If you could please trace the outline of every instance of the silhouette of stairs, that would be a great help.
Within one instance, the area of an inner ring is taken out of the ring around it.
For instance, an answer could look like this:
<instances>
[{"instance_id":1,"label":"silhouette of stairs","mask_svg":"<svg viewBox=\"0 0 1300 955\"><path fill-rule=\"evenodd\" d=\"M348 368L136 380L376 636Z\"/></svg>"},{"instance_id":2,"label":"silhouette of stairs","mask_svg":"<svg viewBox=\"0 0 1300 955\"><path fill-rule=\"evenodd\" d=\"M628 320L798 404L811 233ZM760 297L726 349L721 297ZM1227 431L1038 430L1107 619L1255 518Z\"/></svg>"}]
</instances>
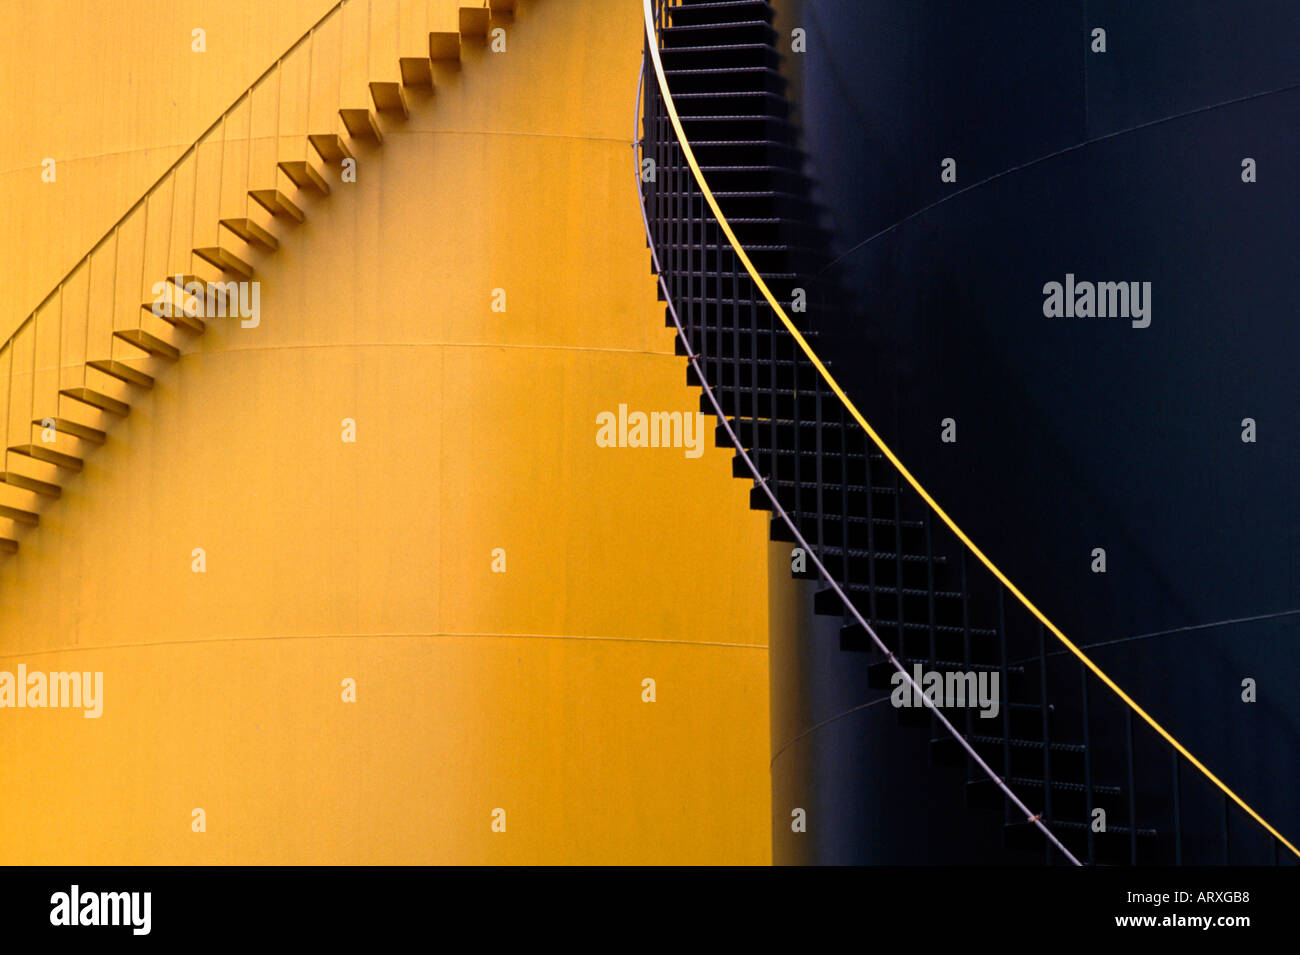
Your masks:
<instances>
[{"instance_id":1,"label":"silhouette of stairs","mask_svg":"<svg viewBox=\"0 0 1300 955\"><path fill-rule=\"evenodd\" d=\"M1167 832L1133 823L1133 778L1097 764L1096 741L1086 738L1076 698L1055 699L1048 688L1046 644L1037 625L1009 627L1005 608L969 570L966 549L954 537L937 535L931 511L859 428L758 292L700 197L680 150L671 143L645 196L652 223L662 224L655 245L686 336L725 415L770 488L832 576L906 670L972 673L999 677L1000 711L996 720L980 719L970 706L940 707L992 768L1078 858L1100 864L1153 861L1172 855ZM817 322L837 309L835 290L825 268L831 260L785 93L772 9L766 0L662 3L660 54L672 96L702 172L757 271L815 349L819 338ZM1044 850L1049 863L1062 859L1028 820L1007 814L1007 799L924 708L898 708L900 724L929 731L932 761L966 768L967 804L976 811L1002 810L1004 843L1011 848ZM824 584L815 594L814 612L841 618L840 650L869 655L868 685L887 690L897 671L849 616L836 592ZM673 139L663 115L647 116L648 141ZM750 507L772 510L766 491L755 483ZM794 540L783 520L773 517L772 539ZM737 454L732 474L752 479L748 466ZM733 447L720 422L715 437L718 447ZM1094 830L1094 810L1105 812L1105 830ZM715 412L706 395L701 395L701 410ZM688 383L700 385L693 367L688 367ZM818 579L813 569L795 576Z\"/></svg>"},{"instance_id":2,"label":"silhouette of stairs","mask_svg":"<svg viewBox=\"0 0 1300 955\"><path fill-rule=\"evenodd\" d=\"M114 419L126 418L169 365L179 360L212 317L239 317L240 283L253 281L288 229L305 221L313 203L331 195L325 171L355 158L360 144L381 147L386 123L402 123L410 116L406 88L433 89L437 69L460 69L463 47L486 44L492 29L512 22L518 0L480 0L474 3L425 5L416 23L401 21L398 0L342 0L304 34L182 155L0 347L0 373L7 374L4 461L0 474L0 554L17 554L21 535L38 529L40 499L58 500L65 477L82 472L85 456L109 439ZM363 94L344 80L350 45L373 48L373 33L392 41L392 60L373 65L377 78L366 77ZM119 285L133 280L155 295L133 312L134 325L122 328ZM80 316L64 306L73 290L85 301ZM232 128L246 131L242 140L229 135ZM207 226L201 211L215 211ZM146 281L154 262L156 282ZM188 227L179 220L192 209Z\"/></svg>"}]
</instances>

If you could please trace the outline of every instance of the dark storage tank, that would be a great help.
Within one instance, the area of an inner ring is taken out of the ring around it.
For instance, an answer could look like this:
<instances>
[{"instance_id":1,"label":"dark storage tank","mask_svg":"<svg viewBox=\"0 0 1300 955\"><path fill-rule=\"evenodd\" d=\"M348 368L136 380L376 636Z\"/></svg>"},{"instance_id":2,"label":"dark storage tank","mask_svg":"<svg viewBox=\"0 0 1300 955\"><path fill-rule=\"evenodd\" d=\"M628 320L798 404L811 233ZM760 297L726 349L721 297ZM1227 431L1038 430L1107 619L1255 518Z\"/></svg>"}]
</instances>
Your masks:
<instances>
[{"instance_id":1,"label":"dark storage tank","mask_svg":"<svg viewBox=\"0 0 1300 955\"><path fill-rule=\"evenodd\" d=\"M1300 833L1300 374L1300 6L1292 0L1082 0L1041 4L962 0L773 0L782 63L834 263L824 273L839 285L844 306L821 324L821 350L862 412L963 529L1049 617L1180 741L1289 839ZM773 697L807 703L773 708L775 861L893 863L1041 860L1010 853L961 805L961 774L930 766L924 743L900 736L886 690L867 688L863 669L833 648L836 626L807 609L802 640L773 645ZM1272 862L1253 825L1188 803L1189 861ZM786 808L794 800L819 807L805 838L790 833ZM1243 681L1254 681L1256 701L1243 701ZM1137 758L1169 762L1157 746Z\"/></svg>"}]
</instances>

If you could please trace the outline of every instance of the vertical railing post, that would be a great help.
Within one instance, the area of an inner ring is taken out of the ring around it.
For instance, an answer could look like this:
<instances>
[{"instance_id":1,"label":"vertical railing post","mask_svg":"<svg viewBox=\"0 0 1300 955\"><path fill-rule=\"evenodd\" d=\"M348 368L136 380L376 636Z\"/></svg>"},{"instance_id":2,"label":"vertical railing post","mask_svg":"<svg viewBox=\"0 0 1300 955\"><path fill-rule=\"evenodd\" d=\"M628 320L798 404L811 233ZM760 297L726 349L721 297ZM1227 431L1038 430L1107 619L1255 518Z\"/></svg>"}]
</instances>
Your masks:
<instances>
[{"instance_id":1,"label":"vertical railing post","mask_svg":"<svg viewBox=\"0 0 1300 955\"><path fill-rule=\"evenodd\" d=\"M57 338L55 352L55 367L54 386L52 398L52 410L56 416L59 409L59 392L61 388L63 362L62 357L64 330L65 284L61 282L58 289L59 303ZM69 274L75 274L75 269Z\"/></svg>"},{"instance_id":2,"label":"vertical railing post","mask_svg":"<svg viewBox=\"0 0 1300 955\"><path fill-rule=\"evenodd\" d=\"M926 563L929 645L928 650L930 668L935 670L937 663L936 607L935 600L935 585L933 543L931 511L927 508L925 519L925 531ZM938 728L938 721L932 709L930 715L931 739L935 738Z\"/></svg>"},{"instance_id":3,"label":"vertical railing post","mask_svg":"<svg viewBox=\"0 0 1300 955\"><path fill-rule=\"evenodd\" d=\"M6 383L5 417L4 426L4 444L0 451L4 465L2 470L7 471L8 449L11 445L10 436L10 428L12 413L13 367L16 338L11 337L4 346L9 352L9 365Z\"/></svg>"},{"instance_id":4,"label":"vertical railing post","mask_svg":"<svg viewBox=\"0 0 1300 955\"><path fill-rule=\"evenodd\" d=\"M825 477L823 463L824 449L823 438L822 389L814 382L815 432L816 530L817 549L820 557L825 561L825 510L824 481Z\"/></svg>"},{"instance_id":5,"label":"vertical railing post","mask_svg":"<svg viewBox=\"0 0 1300 955\"><path fill-rule=\"evenodd\" d=\"M999 621L999 647L1001 674L1001 696L1003 735L1003 781L1009 788L1011 785L1011 710L1009 698L1009 680L1007 630L1005 600L1005 589L999 586L998 591ZM1011 807L1009 802L1004 798L1004 823L1011 820Z\"/></svg>"},{"instance_id":6,"label":"vertical railing post","mask_svg":"<svg viewBox=\"0 0 1300 955\"><path fill-rule=\"evenodd\" d=\"M1086 668L1080 667L1082 726L1084 755L1085 818L1088 858L1090 864L1095 863L1095 838L1092 822L1092 817L1094 810L1094 796L1092 778L1092 759L1091 754L1088 673Z\"/></svg>"},{"instance_id":7,"label":"vertical railing post","mask_svg":"<svg viewBox=\"0 0 1300 955\"><path fill-rule=\"evenodd\" d=\"M874 481L874 471L871 458L872 452L871 442L856 429L856 422L853 422L854 434L859 435L862 448L865 474L866 540L868 555L868 621L872 627L877 627L879 622L879 613L877 597L877 558L883 556L877 553L874 500L871 491ZM848 431L848 422L842 440L847 441Z\"/></svg>"},{"instance_id":8,"label":"vertical railing post","mask_svg":"<svg viewBox=\"0 0 1300 955\"><path fill-rule=\"evenodd\" d=\"M1131 707L1125 706L1126 759L1129 825L1130 859L1130 865L1137 865L1137 833L1135 777L1133 735L1133 712Z\"/></svg>"},{"instance_id":9,"label":"vertical railing post","mask_svg":"<svg viewBox=\"0 0 1300 955\"><path fill-rule=\"evenodd\" d=\"M903 544L902 502L901 477L896 469L891 468L894 483L892 496L893 502L895 583L895 626L898 637L897 654L900 662L905 664L906 652L906 636L902 608L901 589L897 586L901 581L901 572ZM867 485L865 493L869 502L875 500L874 486Z\"/></svg>"},{"instance_id":10,"label":"vertical railing post","mask_svg":"<svg viewBox=\"0 0 1300 955\"><path fill-rule=\"evenodd\" d=\"M110 305L109 328L109 358L113 355L114 344L113 333L117 330L116 321L117 286L119 267L119 256L121 240L120 226L114 229L114 255Z\"/></svg>"},{"instance_id":11,"label":"vertical railing post","mask_svg":"<svg viewBox=\"0 0 1300 955\"><path fill-rule=\"evenodd\" d=\"M140 294L142 298L148 291L148 240L149 208L151 197L147 197L144 202L144 212L140 277ZM136 328L144 328L143 310L138 309L134 311Z\"/></svg>"},{"instance_id":12,"label":"vertical railing post","mask_svg":"<svg viewBox=\"0 0 1300 955\"><path fill-rule=\"evenodd\" d=\"M1039 637L1040 688L1040 705L1043 753L1043 818L1045 823L1050 825L1053 819L1052 810L1051 731L1048 702L1047 672L1048 662L1046 648L1046 628L1040 623L1037 628ZM1051 855L1050 844L1047 848L1047 857L1050 863Z\"/></svg>"},{"instance_id":13,"label":"vertical railing post","mask_svg":"<svg viewBox=\"0 0 1300 955\"><path fill-rule=\"evenodd\" d=\"M1171 755L1173 782L1173 821L1175 848L1175 865L1179 866L1183 864L1182 828L1181 811L1181 787L1179 754L1171 749Z\"/></svg>"},{"instance_id":14,"label":"vertical railing post","mask_svg":"<svg viewBox=\"0 0 1300 955\"><path fill-rule=\"evenodd\" d=\"M972 673L972 653L969 620L969 592L970 588L967 549L961 548L961 604L963 655L963 665L967 674ZM968 699L964 708L964 727L968 740L974 735L974 710ZM966 777L968 782L974 779L974 766L971 761L966 760ZM901 586L900 588L900 607L902 599ZM927 507L927 520L930 513Z\"/></svg>"},{"instance_id":15,"label":"vertical railing post","mask_svg":"<svg viewBox=\"0 0 1300 955\"><path fill-rule=\"evenodd\" d=\"M840 515L840 531L841 565L840 582L846 593L849 579L850 541L848 500L851 478L848 451L848 440L846 411L842 403L838 403L838 439L840 444L841 474ZM867 559L869 565L875 558L869 551Z\"/></svg>"},{"instance_id":16,"label":"vertical railing post","mask_svg":"<svg viewBox=\"0 0 1300 955\"><path fill-rule=\"evenodd\" d=\"M1223 833L1224 855L1224 865L1231 865L1230 844L1230 831L1229 833L1231 804L1227 795L1223 795Z\"/></svg>"},{"instance_id":17,"label":"vertical railing post","mask_svg":"<svg viewBox=\"0 0 1300 955\"><path fill-rule=\"evenodd\" d=\"M29 382L29 407L27 417L22 426L24 438L24 444L31 442L31 423L35 415L35 404L37 369L37 355L39 343L40 307L34 312L31 326L32 336L32 353L31 372Z\"/></svg>"}]
</instances>

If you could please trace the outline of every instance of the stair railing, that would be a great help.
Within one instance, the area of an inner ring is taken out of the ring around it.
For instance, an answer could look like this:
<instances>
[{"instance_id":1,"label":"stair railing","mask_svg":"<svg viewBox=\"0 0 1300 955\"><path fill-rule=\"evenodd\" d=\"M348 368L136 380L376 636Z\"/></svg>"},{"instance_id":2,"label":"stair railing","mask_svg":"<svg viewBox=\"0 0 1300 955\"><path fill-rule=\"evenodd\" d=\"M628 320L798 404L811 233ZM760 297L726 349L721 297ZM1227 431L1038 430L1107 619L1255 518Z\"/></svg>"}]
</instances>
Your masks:
<instances>
[{"instance_id":1,"label":"stair railing","mask_svg":"<svg viewBox=\"0 0 1300 955\"><path fill-rule=\"evenodd\" d=\"M180 288L157 289L156 283L195 273L192 251L210 242L222 246L220 215L242 206L244 217L254 217L254 182L289 193L293 187L278 180L277 165L282 142L294 131L284 127L297 121L282 104L289 93L286 72L307 88L292 93L309 96L314 73L301 67L311 61L319 34L339 24L337 14L353 0L339 0L296 40L189 145L55 285L0 346L0 368L6 372L4 435L5 472L14 437L28 434L46 418L56 419L61 393L70 384L85 388L91 360L114 360L117 331L142 329L147 318L141 305L163 297L162 309L194 312L198 304ZM269 164L258 170L253 157L267 151L254 139L254 112L275 112ZM228 135L232 125L248 135L241 143ZM241 198L231 203L226 194L232 186L238 187ZM216 215L202 217L214 195ZM127 360L144 357L137 351L128 351ZM305 127L300 151L306 149Z\"/></svg>"},{"instance_id":2,"label":"stair railing","mask_svg":"<svg viewBox=\"0 0 1300 955\"><path fill-rule=\"evenodd\" d=\"M301 197L326 194L330 190L319 169L326 163L352 158L348 143L366 137L381 141L373 109L406 112L403 87L432 84L431 60L459 60L462 33L484 36L491 17L513 12L517 0L468 0L457 5L459 29L420 35L420 48L403 49L403 30L424 31L431 11L418 5L404 11L402 0L340 0L332 5L232 102L166 169L54 286L0 346L4 412L0 485L47 497L59 497L60 486L10 464L15 457L40 462L34 467L80 470L81 458L52 450L64 438L101 444L106 432L62 411L70 401L83 415L128 414L131 388L152 388L153 378L140 367L158 356L176 360L181 350L167 339L181 333L204 331L203 315L239 316L239 281L252 279L251 251L279 247L271 223L302 221ZM387 82L371 82L372 42L381 50L390 42L394 54ZM39 521L36 512L0 502L0 518L33 526ZM14 553L19 543L0 534L0 551ZM41 442L32 443L33 428L41 429Z\"/></svg>"},{"instance_id":3,"label":"stair railing","mask_svg":"<svg viewBox=\"0 0 1300 955\"><path fill-rule=\"evenodd\" d=\"M1201 763L1055 626L956 525L866 421L794 322L724 215L684 130L661 58L665 26L681 0L644 0L645 46L633 141L639 199L658 284L690 373L762 497L778 517L772 532L801 546L850 619L924 703L932 718L966 757L968 789L992 783L1001 794L1009 830L1035 830L1044 837L1047 861L1055 848L1072 864L1081 862L1059 837L1068 836L1087 862L1225 863L1233 860L1233 812L1255 823L1239 834L1236 844L1258 861L1263 836L1276 864L1283 848L1300 857L1294 845ZM974 619L997 619L994 668L1001 678L1001 733L979 734L968 707L964 734L917 688L904 659L944 660L937 643L942 629L959 633L962 665L976 666ZM937 590L935 558L945 552L958 555L959 615L942 618L936 608ZM920 530L926 580L905 589L904 535ZM855 543L865 546L866 615L851 600L850 562ZM924 634L906 633L904 607L907 590L926 601ZM880 516L874 503L880 472L884 463L897 494L891 514ZM882 536L888 536L896 565L882 581L877 559ZM839 500L829 519L824 500L832 489L822 470L833 466L839 474ZM787 483L781 457L782 427L789 433L795 468ZM863 478L861 517L849 506L850 476ZM815 457L815 477L808 488L800 471L806 455ZM1030 698L1019 703L1008 690L1014 679ZM892 618L882 609L892 579ZM1068 652L1048 653L1048 634ZM888 641L879 634L881 620L894 625ZM1003 763L996 773L979 749ZM914 650L917 635L929 638L925 651ZM653 177L642 178L645 160L653 160ZM1042 807L1031 811L1017 789ZM1074 820L1056 803L1073 804ZM1109 822L1096 827L1098 809ZM851 538L855 520L865 529ZM981 573L969 573L971 555ZM1094 694L1093 681L1109 692Z\"/></svg>"}]
</instances>

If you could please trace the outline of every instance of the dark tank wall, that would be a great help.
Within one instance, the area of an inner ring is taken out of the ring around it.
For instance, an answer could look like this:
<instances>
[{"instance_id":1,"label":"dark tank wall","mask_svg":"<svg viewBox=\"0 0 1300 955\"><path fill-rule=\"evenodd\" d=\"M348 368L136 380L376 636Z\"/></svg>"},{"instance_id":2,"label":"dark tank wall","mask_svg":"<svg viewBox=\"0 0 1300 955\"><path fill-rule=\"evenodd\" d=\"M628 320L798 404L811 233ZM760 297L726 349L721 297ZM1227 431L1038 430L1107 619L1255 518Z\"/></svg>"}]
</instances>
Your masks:
<instances>
[{"instance_id":1,"label":"dark tank wall","mask_svg":"<svg viewBox=\"0 0 1300 955\"><path fill-rule=\"evenodd\" d=\"M890 703L890 690L868 686L868 655L840 652L839 620L813 612L814 582L800 583L794 601L787 600L789 545L773 544L769 564L772 573L771 636L770 647L774 863L785 865L913 865L939 861L952 864L1025 865L1043 861L1044 852L1009 849L1002 844L999 812L972 812L965 800L966 769L932 762L928 734L902 728ZM791 825L794 810L804 812L802 832Z\"/></svg>"},{"instance_id":2,"label":"dark tank wall","mask_svg":"<svg viewBox=\"0 0 1300 955\"><path fill-rule=\"evenodd\" d=\"M1300 390L1296 370L1300 339L1300 5L1287 1L1002 3L981 1L776 0L791 95L835 261L826 274L842 291L842 309L822 325L835 373L859 407L952 516L1030 598L1165 726L1294 842L1300 828L1300 562ZM790 743L774 764L775 787L811 787L865 849L852 854L842 846L812 860L898 861L903 831L881 822L914 798L904 786L868 800L852 798L869 780L905 774L928 786L931 774L867 735L895 730L863 709L837 720L845 675L843 654L772 672L794 698L817 698L775 731ZM1045 315L1054 283L1134 283L1144 295L1123 317ZM794 28L806 30L807 52L789 51ZM1242 702L1242 680L1257 681L1258 703ZM955 425L955 443L941 441L945 418ZM1105 573L1094 573L1096 547L1105 550Z\"/></svg>"}]
</instances>

